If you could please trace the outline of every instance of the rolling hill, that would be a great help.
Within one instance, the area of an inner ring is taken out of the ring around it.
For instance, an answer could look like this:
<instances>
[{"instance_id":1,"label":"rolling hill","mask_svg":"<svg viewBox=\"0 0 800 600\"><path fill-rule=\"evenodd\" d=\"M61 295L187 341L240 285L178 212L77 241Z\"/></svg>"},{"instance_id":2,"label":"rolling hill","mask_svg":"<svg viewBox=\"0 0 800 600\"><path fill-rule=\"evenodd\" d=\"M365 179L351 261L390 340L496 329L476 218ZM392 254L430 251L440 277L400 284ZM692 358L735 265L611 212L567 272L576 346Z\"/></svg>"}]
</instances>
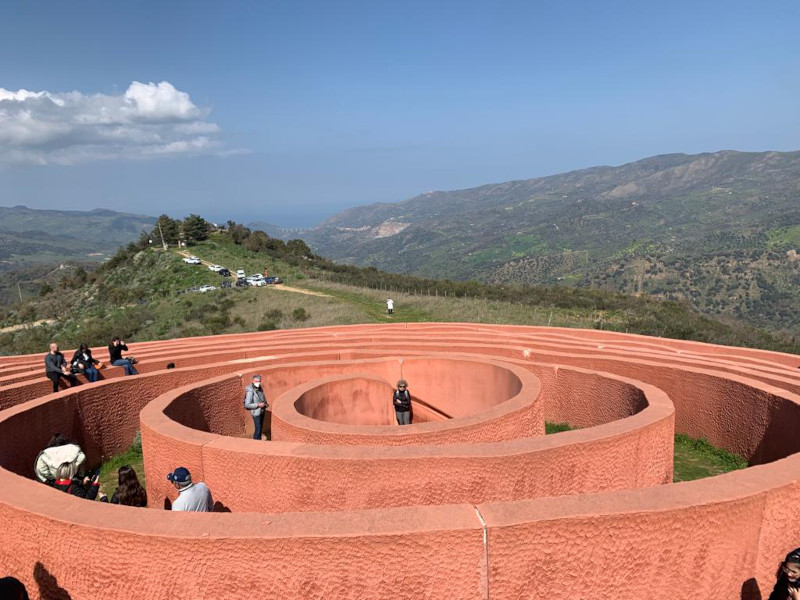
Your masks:
<instances>
[{"instance_id":1,"label":"rolling hill","mask_svg":"<svg viewBox=\"0 0 800 600\"><path fill-rule=\"evenodd\" d=\"M696 155L674 154L657 156L616 167L597 167L546 177L487 185L466 190L429 192L400 203L367 205L343 211L301 236L318 253L342 262L435 278L474 279L495 284L558 284L605 289L689 301L705 314L732 317L776 330L800 333L800 152L720 152Z\"/></svg>"}]
</instances>

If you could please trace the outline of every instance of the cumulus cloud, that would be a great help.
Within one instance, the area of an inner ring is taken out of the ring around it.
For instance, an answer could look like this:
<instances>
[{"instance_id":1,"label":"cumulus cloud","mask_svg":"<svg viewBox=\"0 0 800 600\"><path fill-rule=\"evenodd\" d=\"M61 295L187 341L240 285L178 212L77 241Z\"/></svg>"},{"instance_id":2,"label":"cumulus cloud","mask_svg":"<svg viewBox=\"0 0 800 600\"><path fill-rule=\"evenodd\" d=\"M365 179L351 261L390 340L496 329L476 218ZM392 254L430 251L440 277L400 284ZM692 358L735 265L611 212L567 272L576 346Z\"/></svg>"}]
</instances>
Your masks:
<instances>
[{"instance_id":1,"label":"cumulus cloud","mask_svg":"<svg viewBox=\"0 0 800 600\"><path fill-rule=\"evenodd\" d=\"M134 81L122 95L97 94L87 95L80 92L54 93L46 91L8 90L0 87L0 163L68 164L99 159L122 159L205 154L230 154L220 140L221 129L208 119L208 111L197 107L186 92L180 91L168 82L142 83Z\"/></svg>"}]
</instances>

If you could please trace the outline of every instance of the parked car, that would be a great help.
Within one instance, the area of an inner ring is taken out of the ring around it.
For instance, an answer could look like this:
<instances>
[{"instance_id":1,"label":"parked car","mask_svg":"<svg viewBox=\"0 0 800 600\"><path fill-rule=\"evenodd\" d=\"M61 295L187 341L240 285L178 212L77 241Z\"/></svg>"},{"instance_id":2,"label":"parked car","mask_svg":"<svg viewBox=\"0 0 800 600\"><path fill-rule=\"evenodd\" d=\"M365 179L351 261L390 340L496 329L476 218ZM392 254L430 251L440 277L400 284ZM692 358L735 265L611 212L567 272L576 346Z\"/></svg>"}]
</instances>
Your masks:
<instances>
[{"instance_id":1,"label":"parked car","mask_svg":"<svg viewBox=\"0 0 800 600\"><path fill-rule=\"evenodd\" d=\"M208 266L209 270L216 272L218 272L222 270L224 268L220 265L219 265L213 264L215 265L210 265Z\"/></svg>"},{"instance_id":2,"label":"parked car","mask_svg":"<svg viewBox=\"0 0 800 600\"><path fill-rule=\"evenodd\" d=\"M217 287L212 285L204 285L200 287L199 287L197 291L200 292L206 292L213 291L217 289Z\"/></svg>"},{"instance_id":3,"label":"parked car","mask_svg":"<svg viewBox=\"0 0 800 600\"><path fill-rule=\"evenodd\" d=\"M219 275L226 277L230 277L231 275L230 270L226 268L221 268L221 269L217 271Z\"/></svg>"},{"instance_id":4,"label":"parked car","mask_svg":"<svg viewBox=\"0 0 800 600\"><path fill-rule=\"evenodd\" d=\"M203 263L202 262L198 257L194 256L190 256L182 259L184 263L195 265L199 265Z\"/></svg>"},{"instance_id":5,"label":"parked car","mask_svg":"<svg viewBox=\"0 0 800 600\"><path fill-rule=\"evenodd\" d=\"M234 285L237 287L245 287L249 286L249 284L246 279L242 278L237 278L237 279Z\"/></svg>"},{"instance_id":6,"label":"parked car","mask_svg":"<svg viewBox=\"0 0 800 600\"><path fill-rule=\"evenodd\" d=\"M277 276L269 276L263 279L268 284L281 284L282 282L281 278Z\"/></svg>"},{"instance_id":7,"label":"parked car","mask_svg":"<svg viewBox=\"0 0 800 600\"><path fill-rule=\"evenodd\" d=\"M228 280L221 282L221 287L224 288L231 288L232 286L232 282Z\"/></svg>"},{"instance_id":8,"label":"parked car","mask_svg":"<svg viewBox=\"0 0 800 600\"><path fill-rule=\"evenodd\" d=\"M244 270L242 269L238 269L236 272L237 278L242 278L243 280L246 276L246 274Z\"/></svg>"},{"instance_id":9,"label":"parked car","mask_svg":"<svg viewBox=\"0 0 800 600\"><path fill-rule=\"evenodd\" d=\"M247 281L248 285L256 287L266 286L266 283L263 278L248 278Z\"/></svg>"}]
</instances>

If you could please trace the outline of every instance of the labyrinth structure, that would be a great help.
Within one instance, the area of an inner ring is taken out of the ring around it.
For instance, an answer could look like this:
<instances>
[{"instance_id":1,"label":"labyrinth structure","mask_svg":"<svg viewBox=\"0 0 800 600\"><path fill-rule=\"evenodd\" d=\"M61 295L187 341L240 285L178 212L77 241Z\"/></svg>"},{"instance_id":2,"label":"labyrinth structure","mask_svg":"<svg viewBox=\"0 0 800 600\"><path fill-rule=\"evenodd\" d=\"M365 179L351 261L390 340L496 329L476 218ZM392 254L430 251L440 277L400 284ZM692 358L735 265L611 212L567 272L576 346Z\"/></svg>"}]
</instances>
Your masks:
<instances>
[{"instance_id":1,"label":"labyrinth structure","mask_svg":"<svg viewBox=\"0 0 800 600\"><path fill-rule=\"evenodd\" d=\"M0 576L15 576L35 598L242 599L246 598L639 600L643 598L766 599L784 553L800 544L800 434L800 356L590 330L468 324L398 324L307 329L160 341L132 345L141 375L124 377L120 368L104 368L102 381L56 392L44 376L43 355L0 357ZM64 494L35 481L31 465L54 431L78 441L93 466L126 449L141 430L150 509L140 509L88 501ZM748 459L751 468L693 482L672 484L674 432L700 437ZM213 490L215 513L174 513L163 510L176 496L165 474L183 465ZM252 374L262 375L270 406L271 442L248 439L253 423L241 400ZM413 425L396 426L390 396L399 377L407 379L412 396ZM544 421L569 422L576 430L545 436Z\"/></svg>"}]
</instances>

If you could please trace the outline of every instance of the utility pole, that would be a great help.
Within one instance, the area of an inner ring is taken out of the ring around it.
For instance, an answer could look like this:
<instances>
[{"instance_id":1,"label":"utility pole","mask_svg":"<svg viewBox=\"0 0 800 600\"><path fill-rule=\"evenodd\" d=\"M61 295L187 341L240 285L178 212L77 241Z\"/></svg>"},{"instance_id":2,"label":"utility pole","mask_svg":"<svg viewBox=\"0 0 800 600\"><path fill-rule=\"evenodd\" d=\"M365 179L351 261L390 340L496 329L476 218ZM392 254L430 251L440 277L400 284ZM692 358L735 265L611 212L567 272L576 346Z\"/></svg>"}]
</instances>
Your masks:
<instances>
[{"instance_id":1,"label":"utility pole","mask_svg":"<svg viewBox=\"0 0 800 600\"><path fill-rule=\"evenodd\" d=\"M161 221L157 221L158 226L161 238L163 248L166 252L167 248L167 245L164 239L163 233L160 222Z\"/></svg>"},{"instance_id":2,"label":"utility pole","mask_svg":"<svg viewBox=\"0 0 800 600\"><path fill-rule=\"evenodd\" d=\"M18 290L20 301L21 303L23 300L23 298L22 297L20 284L18 281Z\"/></svg>"}]
</instances>

